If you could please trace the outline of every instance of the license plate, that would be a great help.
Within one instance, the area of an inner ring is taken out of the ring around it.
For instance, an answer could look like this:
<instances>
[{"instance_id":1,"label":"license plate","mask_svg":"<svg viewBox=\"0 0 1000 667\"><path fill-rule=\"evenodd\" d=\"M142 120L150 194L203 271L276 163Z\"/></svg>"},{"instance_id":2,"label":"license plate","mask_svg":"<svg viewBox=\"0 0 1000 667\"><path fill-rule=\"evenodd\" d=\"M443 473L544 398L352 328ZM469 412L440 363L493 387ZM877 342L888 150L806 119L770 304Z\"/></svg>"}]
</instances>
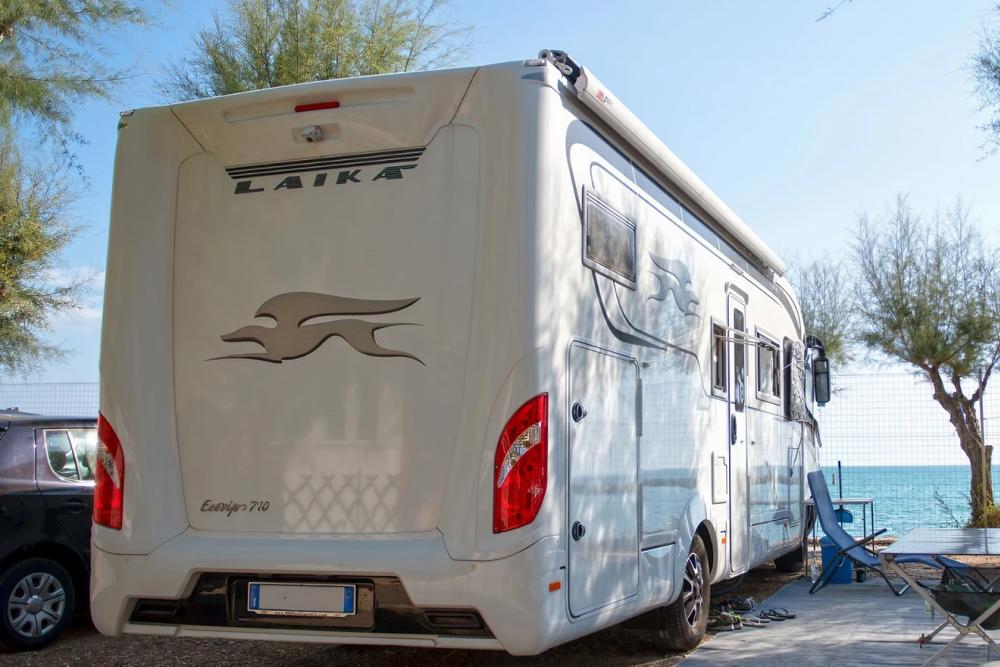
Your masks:
<instances>
[{"instance_id":1,"label":"license plate","mask_svg":"<svg viewBox=\"0 0 1000 667\"><path fill-rule=\"evenodd\" d=\"M325 584L248 582L248 611L256 614L290 616L329 617L342 617L354 615L356 611L356 589L355 585Z\"/></svg>"}]
</instances>

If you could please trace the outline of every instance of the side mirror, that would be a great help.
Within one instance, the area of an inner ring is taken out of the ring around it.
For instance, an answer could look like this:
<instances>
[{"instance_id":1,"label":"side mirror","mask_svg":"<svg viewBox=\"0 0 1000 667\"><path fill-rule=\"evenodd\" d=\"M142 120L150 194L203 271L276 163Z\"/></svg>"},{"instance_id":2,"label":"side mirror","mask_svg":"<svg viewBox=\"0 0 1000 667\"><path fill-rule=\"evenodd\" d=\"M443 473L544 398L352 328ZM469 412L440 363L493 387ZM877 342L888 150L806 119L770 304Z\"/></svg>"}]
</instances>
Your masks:
<instances>
[{"instance_id":1,"label":"side mirror","mask_svg":"<svg viewBox=\"0 0 1000 667\"><path fill-rule=\"evenodd\" d=\"M815 401L822 406L829 402L831 394L829 360L825 357L821 357L813 360L813 384Z\"/></svg>"}]
</instances>

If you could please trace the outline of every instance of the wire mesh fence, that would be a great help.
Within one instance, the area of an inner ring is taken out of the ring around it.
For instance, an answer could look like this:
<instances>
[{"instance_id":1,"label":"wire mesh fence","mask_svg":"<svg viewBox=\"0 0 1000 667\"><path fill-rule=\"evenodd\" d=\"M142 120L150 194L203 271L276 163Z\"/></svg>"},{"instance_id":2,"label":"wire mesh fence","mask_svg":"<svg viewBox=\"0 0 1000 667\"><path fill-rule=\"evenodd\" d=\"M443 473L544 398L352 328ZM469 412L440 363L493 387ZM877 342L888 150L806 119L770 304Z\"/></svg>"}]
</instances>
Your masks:
<instances>
[{"instance_id":1,"label":"wire mesh fence","mask_svg":"<svg viewBox=\"0 0 1000 667\"><path fill-rule=\"evenodd\" d=\"M98 383L0 383L0 410L16 409L17 411L49 415L96 417L98 410Z\"/></svg>"},{"instance_id":2,"label":"wire mesh fence","mask_svg":"<svg viewBox=\"0 0 1000 667\"><path fill-rule=\"evenodd\" d=\"M873 499L876 528L886 528L888 535L898 536L917 526L954 527L963 525L969 520L971 468L945 410L932 399L932 385L911 373L859 373L838 375L833 379L837 391L828 405L817 412L823 444L819 458L833 498L865 497ZM995 447L1000 443L1000 385L994 381L978 407L986 443ZM861 534L860 508L844 507L859 520L844 527L854 534Z\"/></svg>"},{"instance_id":3,"label":"wire mesh fence","mask_svg":"<svg viewBox=\"0 0 1000 667\"><path fill-rule=\"evenodd\" d=\"M872 497L876 528L886 528L889 535L899 535L916 526L962 526L970 517L970 467L944 410L933 399L930 384L909 373L867 373L837 374L834 378L836 393L830 403L816 412L823 440L819 458L833 497ZM0 409L16 408L20 411L54 415L96 416L98 408L98 383L12 383L0 385ZM979 410L987 445L1000 446L1000 378L996 379L984 396ZM858 520L844 527L854 534L861 533L860 508L852 509ZM1000 484L999 467L995 465L993 478Z\"/></svg>"}]
</instances>

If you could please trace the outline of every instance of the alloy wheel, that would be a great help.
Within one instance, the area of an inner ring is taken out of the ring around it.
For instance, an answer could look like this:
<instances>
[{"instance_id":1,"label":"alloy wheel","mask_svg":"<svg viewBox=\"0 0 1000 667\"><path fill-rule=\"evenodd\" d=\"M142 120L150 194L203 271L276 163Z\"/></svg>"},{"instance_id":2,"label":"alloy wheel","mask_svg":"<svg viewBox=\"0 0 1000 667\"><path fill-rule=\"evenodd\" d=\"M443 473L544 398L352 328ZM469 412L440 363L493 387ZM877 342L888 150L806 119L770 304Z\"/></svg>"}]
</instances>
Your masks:
<instances>
[{"instance_id":1,"label":"alloy wheel","mask_svg":"<svg viewBox=\"0 0 1000 667\"><path fill-rule=\"evenodd\" d=\"M695 628L698 624L701 617L704 603L702 592L704 585L704 574L701 562L697 554L691 553L686 562L681 596L685 617L689 626Z\"/></svg>"}]
</instances>

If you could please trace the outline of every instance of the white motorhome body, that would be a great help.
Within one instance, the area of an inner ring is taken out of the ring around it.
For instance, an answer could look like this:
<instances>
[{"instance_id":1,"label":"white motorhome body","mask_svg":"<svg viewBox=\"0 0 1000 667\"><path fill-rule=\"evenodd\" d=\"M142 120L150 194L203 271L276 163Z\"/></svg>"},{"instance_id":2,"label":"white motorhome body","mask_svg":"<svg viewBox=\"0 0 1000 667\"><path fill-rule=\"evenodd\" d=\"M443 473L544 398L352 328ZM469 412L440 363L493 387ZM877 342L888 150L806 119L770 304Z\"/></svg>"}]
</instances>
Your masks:
<instances>
[{"instance_id":1,"label":"white motorhome body","mask_svg":"<svg viewBox=\"0 0 1000 667\"><path fill-rule=\"evenodd\" d=\"M100 632L501 649L528 655L662 607L692 611L692 632L704 628L703 588L690 584L696 574L717 582L799 549L804 529L803 478L815 461L812 427L801 413L803 326L795 299L775 255L589 73L560 56L482 67L312 83L130 112L120 122L107 273L101 365L103 511L93 530L92 615Z\"/></svg>"}]
</instances>

